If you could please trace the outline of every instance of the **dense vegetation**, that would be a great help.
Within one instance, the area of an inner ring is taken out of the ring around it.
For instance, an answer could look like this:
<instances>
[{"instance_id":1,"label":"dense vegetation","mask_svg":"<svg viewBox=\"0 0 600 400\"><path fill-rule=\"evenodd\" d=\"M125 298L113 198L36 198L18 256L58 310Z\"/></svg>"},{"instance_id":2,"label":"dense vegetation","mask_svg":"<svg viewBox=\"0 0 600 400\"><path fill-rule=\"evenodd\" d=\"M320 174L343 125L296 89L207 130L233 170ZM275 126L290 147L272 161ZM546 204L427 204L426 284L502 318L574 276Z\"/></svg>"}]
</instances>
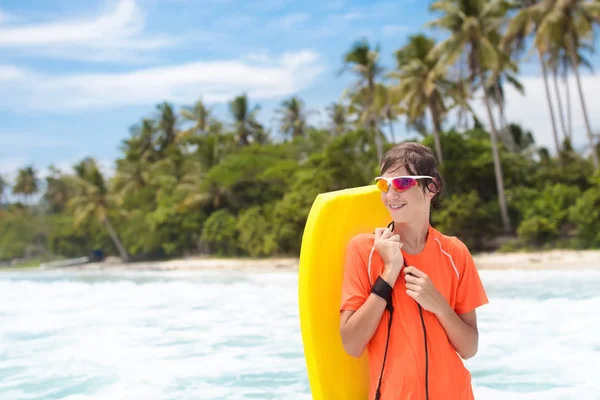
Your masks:
<instances>
[{"instance_id":1,"label":"dense vegetation","mask_svg":"<svg viewBox=\"0 0 600 400\"><path fill-rule=\"evenodd\" d=\"M593 47L593 28L600 20L600 4L595 1L530 1L436 0L430 7L436 18L430 25L448 31L447 39L436 44L427 34L415 34L395 53L396 65L389 71L380 62L380 50L363 39L343 54L344 72L356 75L357 83L327 109L329 126L313 128L307 120L311 112L297 96L283 101L278 111L280 140L259 121L260 108L252 105L245 93L229 102L230 118L218 120L202 102L178 110L166 101L132 128L130 137L123 141L113 177L103 176L95 160L87 157L68 171L52 170L43 181L31 165L20 170L13 183L0 178L0 260L26 257L77 257L98 248L127 260L199 254L249 256L298 255L306 215L317 193L372 183L380 155L396 142L393 123L403 119L414 138L435 150L446 184L441 209L432 212L432 223L445 233L457 235L476 251L484 248L553 247L596 247L600 245L600 196L599 145L594 143L581 86L576 87L589 145L582 154L573 150L570 96L553 105L549 92L552 88L558 92L559 78L574 73L579 85L579 68L587 64L583 53ZM517 70L529 42L538 58L544 79L555 147L552 152L536 145L535 135L505 118L504 84L520 87ZM474 114L473 105L482 99L486 111L484 116ZM6 202L9 189L18 201Z\"/></svg>"}]
</instances>

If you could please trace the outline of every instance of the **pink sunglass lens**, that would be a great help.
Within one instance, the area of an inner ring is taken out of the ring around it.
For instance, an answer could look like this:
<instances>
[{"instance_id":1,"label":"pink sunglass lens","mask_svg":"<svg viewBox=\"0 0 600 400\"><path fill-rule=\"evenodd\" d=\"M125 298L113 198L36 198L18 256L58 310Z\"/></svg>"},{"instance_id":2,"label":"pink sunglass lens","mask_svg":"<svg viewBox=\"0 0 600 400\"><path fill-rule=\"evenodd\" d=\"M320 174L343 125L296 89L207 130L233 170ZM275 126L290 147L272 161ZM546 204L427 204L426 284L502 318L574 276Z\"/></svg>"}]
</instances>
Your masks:
<instances>
[{"instance_id":1,"label":"pink sunglass lens","mask_svg":"<svg viewBox=\"0 0 600 400\"><path fill-rule=\"evenodd\" d=\"M411 178L397 178L392 181L393 185L394 185L395 189L401 191L406 190L412 187L416 184L416 180Z\"/></svg>"}]
</instances>

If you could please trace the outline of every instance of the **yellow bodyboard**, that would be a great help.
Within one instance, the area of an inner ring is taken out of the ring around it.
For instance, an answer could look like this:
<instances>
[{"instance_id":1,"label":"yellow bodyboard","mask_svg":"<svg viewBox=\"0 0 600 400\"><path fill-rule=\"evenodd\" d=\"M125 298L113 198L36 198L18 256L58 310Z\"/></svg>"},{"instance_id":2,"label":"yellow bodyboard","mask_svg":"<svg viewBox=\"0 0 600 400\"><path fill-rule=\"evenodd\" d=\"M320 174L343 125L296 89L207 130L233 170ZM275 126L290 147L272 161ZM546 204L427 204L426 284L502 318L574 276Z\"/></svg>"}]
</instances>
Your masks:
<instances>
[{"instance_id":1,"label":"yellow bodyboard","mask_svg":"<svg viewBox=\"0 0 600 400\"><path fill-rule=\"evenodd\" d=\"M299 311L301 330L308 376L313 400L367 400L369 388L368 359L366 353L360 358L354 358L345 353L341 341L339 330L341 293L347 244L352 237L361 232L374 232L375 227L385 227L390 221L390 214L383 204L379 190L373 185L319 194L316 198L309 213L302 240L299 264Z\"/></svg>"}]
</instances>

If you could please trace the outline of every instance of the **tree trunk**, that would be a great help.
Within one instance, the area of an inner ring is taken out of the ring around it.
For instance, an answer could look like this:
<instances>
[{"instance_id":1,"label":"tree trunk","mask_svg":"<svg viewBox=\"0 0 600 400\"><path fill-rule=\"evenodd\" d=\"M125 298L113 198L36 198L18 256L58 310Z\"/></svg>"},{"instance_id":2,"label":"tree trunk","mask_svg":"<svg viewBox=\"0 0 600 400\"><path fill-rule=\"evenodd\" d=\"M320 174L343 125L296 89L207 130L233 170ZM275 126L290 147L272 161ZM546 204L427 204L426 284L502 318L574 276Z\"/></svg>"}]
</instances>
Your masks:
<instances>
[{"instance_id":1,"label":"tree trunk","mask_svg":"<svg viewBox=\"0 0 600 400\"><path fill-rule=\"evenodd\" d=\"M500 128L503 132L502 135L505 141L507 147L511 152L515 152L517 148L516 144L512 135L510 131L510 128L505 115L504 106L500 105L499 119L500 121Z\"/></svg>"},{"instance_id":2,"label":"tree trunk","mask_svg":"<svg viewBox=\"0 0 600 400\"><path fill-rule=\"evenodd\" d=\"M434 103L433 99L429 99L429 107L432 118L433 126L433 134L434 138L435 150L437 157L438 165L441 167L443 164L443 156L440 137L441 125L439 120L439 116L437 112L437 109Z\"/></svg>"},{"instance_id":3,"label":"tree trunk","mask_svg":"<svg viewBox=\"0 0 600 400\"><path fill-rule=\"evenodd\" d=\"M381 160L383 155L382 144L380 134L379 134L376 121L373 118L369 123L370 128L373 138L376 149L378 160Z\"/></svg>"},{"instance_id":4,"label":"tree trunk","mask_svg":"<svg viewBox=\"0 0 600 400\"><path fill-rule=\"evenodd\" d=\"M487 91L483 90L483 97L490 124L490 136L497 188L502 222L505 235L511 233L511 226L506 201L504 189L503 176L497 144L497 139L498 135L494 121L493 115ZM485 78L479 66L478 67L481 81L484 82Z\"/></svg>"},{"instance_id":5,"label":"tree trunk","mask_svg":"<svg viewBox=\"0 0 600 400\"><path fill-rule=\"evenodd\" d=\"M576 59L574 40L572 34L568 38L569 53L571 60L572 65L575 75L583 114L586 127L587 135L592 155L592 159L594 166L595 171L600 169L600 164L597 153L593 138L590 124L586 107L582 88L578 69L577 58Z\"/></svg>"},{"instance_id":6,"label":"tree trunk","mask_svg":"<svg viewBox=\"0 0 600 400\"><path fill-rule=\"evenodd\" d=\"M465 114L466 114L463 106L461 105L458 109L458 116L457 127L460 131L460 129L465 129L466 131L466 123L464 122L466 118ZM456 82L460 84L462 84L464 64L463 62L464 54L461 54L458 65L458 68Z\"/></svg>"},{"instance_id":7,"label":"tree trunk","mask_svg":"<svg viewBox=\"0 0 600 400\"><path fill-rule=\"evenodd\" d=\"M392 141L394 143L396 143L395 137L395 133L393 127L393 122L391 118L387 120L389 121L389 127L391 135Z\"/></svg>"},{"instance_id":8,"label":"tree trunk","mask_svg":"<svg viewBox=\"0 0 600 400\"><path fill-rule=\"evenodd\" d=\"M499 114L500 128L502 133L502 137L505 144L510 151L513 152L516 150L516 146L514 142L513 138L508 128L508 124L506 119L504 106L503 99L500 97L501 93L499 82L500 81L496 80L495 85L495 89L498 100Z\"/></svg>"},{"instance_id":9,"label":"tree trunk","mask_svg":"<svg viewBox=\"0 0 600 400\"><path fill-rule=\"evenodd\" d=\"M378 160L381 160L383 155L381 139L377 128L378 124L376 120L376 117L372 117L372 114L374 114L374 107L375 85L373 79L369 78L368 82L369 96L369 103L368 107L369 123L370 127L374 140L376 148Z\"/></svg>"},{"instance_id":10,"label":"tree trunk","mask_svg":"<svg viewBox=\"0 0 600 400\"><path fill-rule=\"evenodd\" d=\"M572 140L573 131L572 124L571 100L570 93L570 86L568 80L568 76L566 75L564 79L564 83L566 92L567 112L567 119L568 129L567 131L569 140L573 141Z\"/></svg>"},{"instance_id":11,"label":"tree trunk","mask_svg":"<svg viewBox=\"0 0 600 400\"><path fill-rule=\"evenodd\" d=\"M117 248L120 254L120 255L124 262L129 262L129 257L123 245L119 239L115 230L110 222L108 218L106 218L104 222L105 227L106 227L111 238L113 242Z\"/></svg>"},{"instance_id":12,"label":"tree trunk","mask_svg":"<svg viewBox=\"0 0 600 400\"><path fill-rule=\"evenodd\" d=\"M555 90L556 95L559 114L561 126L564 137L564 138L568 138L567 132L562 105L561 96L559 90L557 75L557 71L556 68L553 72L553 82Z\"/></svg>"},{"instance_id":13,"label":"tree trunk","mask_svg":"<svg viewBox=\"0 0 600 400\"><path fill-rule=\"evenodd\" d=\"M547 71L546 67L541 51L537 51L542 69L544 81L547 100L548 105L550 113L552 127L555 143L557 155L560 151L560 147L558 139L558 136L555 119L553 107L550 95L550 91L548 81Z\"/></svg>"}]
</instances>

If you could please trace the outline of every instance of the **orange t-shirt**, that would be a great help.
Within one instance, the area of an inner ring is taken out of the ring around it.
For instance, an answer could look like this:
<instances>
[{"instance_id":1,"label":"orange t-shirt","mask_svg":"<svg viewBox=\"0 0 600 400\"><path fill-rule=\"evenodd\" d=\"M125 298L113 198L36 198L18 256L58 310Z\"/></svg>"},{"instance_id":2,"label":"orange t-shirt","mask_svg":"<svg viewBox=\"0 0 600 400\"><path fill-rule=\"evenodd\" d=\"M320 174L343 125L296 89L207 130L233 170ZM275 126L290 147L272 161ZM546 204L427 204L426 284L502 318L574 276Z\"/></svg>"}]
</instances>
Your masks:
<instances>
[{"instance_id":1,"label":"orange t-shirt","mask_svg":"<svg viewBox=\"0 0 600 400\"><path fill-rule=\"evenodd\" d=\"M404 274L401 273L393 289L392 300L394 311L387 357L381 385L381 400L425 400L425 349L422 325L417 302L406 294ZM487 296L469 250L458 238L444 235L430 225L425 249L417 255L404 254L406 265L412 265L429 276L436 288L446 299L457 314L466 313L488 302ZM444 329L435 315L422 309L427 334L429 399L468 400L473 399L470 373L449 340ZM364 303L371 292L372 284L383 271L384 263L377 251L373 250L374 234L363 233L352 238L347 249L340 310L356 310ZM377 329L367 346L370 368L370 385L369 400L374 398L381 370L386 342L389 313L386 309L383 314Z\"/></svg>"}]
</instances>

